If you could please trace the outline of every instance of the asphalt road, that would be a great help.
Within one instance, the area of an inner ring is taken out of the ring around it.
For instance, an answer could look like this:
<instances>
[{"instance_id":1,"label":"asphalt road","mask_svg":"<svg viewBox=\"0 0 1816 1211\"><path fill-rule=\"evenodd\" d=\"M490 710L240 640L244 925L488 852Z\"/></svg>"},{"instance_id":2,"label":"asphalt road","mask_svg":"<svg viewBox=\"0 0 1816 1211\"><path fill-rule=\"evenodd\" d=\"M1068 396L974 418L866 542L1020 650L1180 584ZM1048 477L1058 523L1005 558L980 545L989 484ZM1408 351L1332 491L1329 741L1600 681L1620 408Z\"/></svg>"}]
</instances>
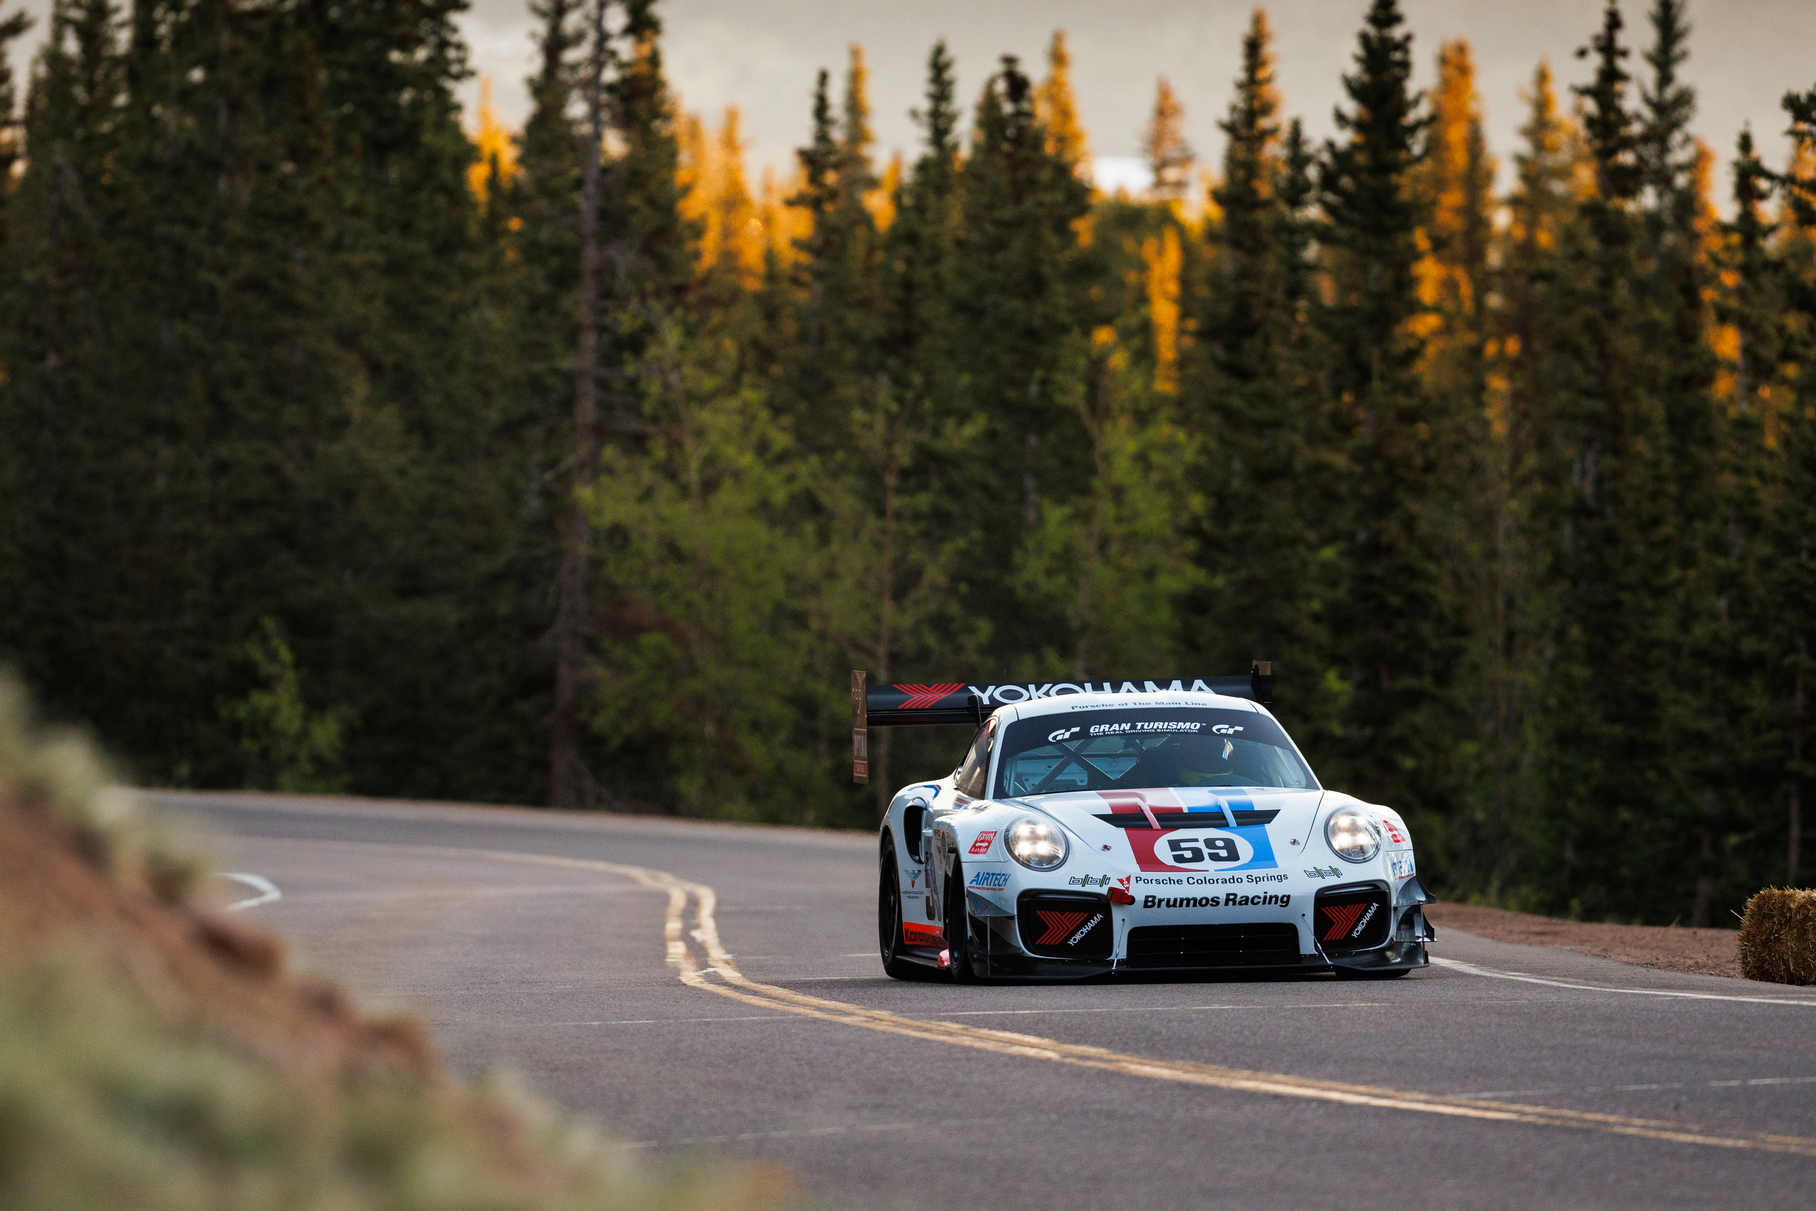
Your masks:
<instances>
[{"instance_id":1,"label":"asphalt road","mask_svg":"<svg viewBox=\"0 0 1816 1211\"><path fill-rule=\"evenodd\" d=\"M282 894L245 912L289 936L304 966L338 977L370 1006L413 1009L431 1024L444 1055L467 1075L506 1069L654 1156L766 1157L792 1167L813 1199L842 1206L1127 1211L1193 1206L1260 1208L1806 1207L1816 1205L1816 991L1667 973L1440 931L1433 968L1393 982L1338 982L1328 976L980 987L892 982L881 973L875 943L876 852L871 836L602 816L265 796L163 794L158 804L197 818L219 836L220 869L264 877Z\"/></svg>"}]
</instances>

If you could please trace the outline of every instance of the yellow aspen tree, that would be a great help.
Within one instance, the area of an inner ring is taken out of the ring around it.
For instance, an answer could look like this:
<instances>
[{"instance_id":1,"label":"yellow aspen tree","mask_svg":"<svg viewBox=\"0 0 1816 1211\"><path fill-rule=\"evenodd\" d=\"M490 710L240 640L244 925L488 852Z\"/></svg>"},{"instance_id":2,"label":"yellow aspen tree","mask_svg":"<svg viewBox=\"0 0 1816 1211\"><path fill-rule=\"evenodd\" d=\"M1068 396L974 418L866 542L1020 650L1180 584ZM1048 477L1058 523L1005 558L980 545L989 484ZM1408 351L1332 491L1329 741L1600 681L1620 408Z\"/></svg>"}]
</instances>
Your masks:
<instances>
[{"instance_id":1,"label":"yellow aspen tree","mask_svg":"<svg viewBox=\"0 0 1816 1211\"><path fill-rule=\"evenodd\" d=\"M800 259L799 242L811 233L811 217L804 209L788 205L787 199L798 195L804 189L805 179L798 166L783 180L779 179L772 165L763 168L758 195L757 209L765 240L765 256L773 258L779 266L786 267Z\"/></svg>"},{"instance_id":2,"label":"yellow aspen tree","mask_svg":"<svg viewBox=\"0 0 1816 1211\"><path fill-rule=\"evenodd\" d=\"M729 105L724 110L713 156L711 230L717 241L711 261L735 269L746 289L755 289L761 280L765 250L765 230L747 184L744 167L745 149L741 133L741 112L737 106Z\"/></svg>"},{"instance_id":3,"label":"yellow aspen tree","mask_svg":"<svg viewBox=\"0 0 1816 1211\"><path fill-rule=\"evenodd\" d=\"M1417 235L1422 256L1417 266L1419 298L1425 311L1413 321L1426 339L1427 364L1447 357L1459 344L1473 349L1480 341L1481 307L1492 230L1494 160L1487 153L1469 43L1460 39L1443 43L1438 55L1438 82L1432 92L1426 155L1414 177L1414 186L1423 196L1426 221Z\"/></svg>"},{"instance_id":4,"label":"yellow aspen tree","mask_svg":"<svg viewBox=\"0 0 1816 1211\"><path fill-rule=\"evenodd\" d=\"M680 197L679 208L683 220L696 225L701 232L699 266L704 268L716 259L717 233L713 225L711 184L713 151L702 119L697 113L683 112L677 115L675 133L677 147L676 168L676 185Z\"/></svg>"},{"instance_id":5,"label":"yellow aspen tree","mask_svg":"<svg viewBox=\"0 0 1816 1211\"><path fill-rule=\"evenodd\" d=\"M1164 226L1160 235L1147 237L1141 246L1146 269L1146 293L1155 348L1154 386L1157 391L1171 395L1178 390L1178 339L1180 315L1179 295L1183 254L1177 226L1170 222Z\"/></svg>"},{"instance_id":6,"label":"yellow aspen tree","mask_svg":"<svg viewBox=\"0 0 1816 1211\"><path fill-rule=\"evenodd\" d=\"M1089 176L1090 158L1085 130L1079 117L1070 76L1071 58L1063 29L1055 29L1048 53L1048 75L1034 90L1035 113L1045 129L1045 145L1048 152L1069 164L1075 177L1085 178Z\"/></svg>"},{"instance_id":7,"label":"yellow aspen tree","mask_svg":"<svg viewBox=\"0 0 1816 1211\"><path fill-rule=\"evenodd\" d=\"M490 181L495 173L507 184L517 171L516 146L511 131L499 121L493 106L491 76L482 76L480 82L480 97L476 115L477 127L471 137L479 155L467 170L468 184L472 193L482 202L487 200Z\"/></svg>"},{"instance_id":8,"label":"yellow aspen tree","mask_svg":"<svg viewBox=\"0 0 1816 1211\"><path fill-rule=\"evenodd\" d=\"M897 151L892 154L877 186L865 196L865 204L879 232L886 231L894 221L896 210L895 200L904 172L903 156Z\"/></svg>"}]
</instances>

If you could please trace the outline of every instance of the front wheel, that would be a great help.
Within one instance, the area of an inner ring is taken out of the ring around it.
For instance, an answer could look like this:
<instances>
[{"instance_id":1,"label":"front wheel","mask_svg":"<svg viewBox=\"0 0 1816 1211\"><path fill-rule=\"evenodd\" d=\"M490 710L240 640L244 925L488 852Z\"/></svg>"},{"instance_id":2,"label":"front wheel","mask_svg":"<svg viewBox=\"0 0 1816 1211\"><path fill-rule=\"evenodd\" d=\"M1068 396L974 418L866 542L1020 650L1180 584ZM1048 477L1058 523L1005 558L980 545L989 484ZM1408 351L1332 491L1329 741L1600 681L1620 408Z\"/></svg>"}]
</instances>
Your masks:
<instances>
[{"instance_id":1,"label":"front wheel","mask_svg":"<svg viewBox=\"0 0 1816 1211\"><path fill-rule=\"evenodd\" d=\"M937 975L932 969L905 957L897 860L893 843L886 843L883 848L879 881L878 924L880 954L885 974L899 980L925 980Z\"/></svg>"}]
</instances>

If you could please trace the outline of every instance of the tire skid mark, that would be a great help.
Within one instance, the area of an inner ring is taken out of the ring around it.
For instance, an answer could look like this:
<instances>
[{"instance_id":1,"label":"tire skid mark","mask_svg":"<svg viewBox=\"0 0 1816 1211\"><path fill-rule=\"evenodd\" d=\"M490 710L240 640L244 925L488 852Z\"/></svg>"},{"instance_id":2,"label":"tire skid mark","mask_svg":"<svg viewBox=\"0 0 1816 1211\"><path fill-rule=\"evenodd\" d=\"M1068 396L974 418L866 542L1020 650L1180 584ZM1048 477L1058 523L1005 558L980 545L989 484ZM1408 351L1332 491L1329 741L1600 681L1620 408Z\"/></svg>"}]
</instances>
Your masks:
<instances>
[{"instance_id":1,"label":"tire skid mark","mask_svg":"<svg viewBox=\"0 0 1816 1211\"><path fill-rule=\"evenodd\" d=\"M484 858L507 862L591 870L622 876L667 895L664 929L666 963L675 968L682 983L755 1007L919 1040L1171 1082L1349 1105L1490 1121L1585 1130L1658 1141L1816 1157L1816 1139L1771 1133L1708 1129L1692 1124L1447 1095L1436 1095L1184 1061L1162 1060L1019 1033L944 1021L929 1021L823 998L751 980L740 971L719 938L715 921L716 895L711 887L653 869L588 859L455 847L363 842L309 842L387 849L440 857ZM694 901L694 929L685 930L687 901ZM704 967L687 943L690 938L704 954Z\"/></svg>"}]
</instances>

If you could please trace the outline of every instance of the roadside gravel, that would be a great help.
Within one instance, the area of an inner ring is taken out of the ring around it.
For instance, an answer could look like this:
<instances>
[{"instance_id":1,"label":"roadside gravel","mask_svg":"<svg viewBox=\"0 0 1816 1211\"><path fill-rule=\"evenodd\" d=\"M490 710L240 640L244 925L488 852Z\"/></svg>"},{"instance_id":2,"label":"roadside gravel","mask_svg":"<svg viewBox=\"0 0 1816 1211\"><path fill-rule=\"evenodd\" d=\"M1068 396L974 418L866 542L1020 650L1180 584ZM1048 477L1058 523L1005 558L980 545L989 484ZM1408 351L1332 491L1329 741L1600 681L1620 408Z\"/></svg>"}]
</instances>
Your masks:
<instances>
[{"instance_id":1,"label":"roadside gravel","mask_svg":"<svg viewBox=\"0 0 1816 1211\"><path fill-rule=\"evenodd\" d=\"M1632 964L1666 970L1740 978L1735 930L1630 925L1562 920L1474 905L1438 902L1427 907L1428 918L1441 930L1450 928L1497 941L1560 948Z\"/></svg>"}]
</instances>

